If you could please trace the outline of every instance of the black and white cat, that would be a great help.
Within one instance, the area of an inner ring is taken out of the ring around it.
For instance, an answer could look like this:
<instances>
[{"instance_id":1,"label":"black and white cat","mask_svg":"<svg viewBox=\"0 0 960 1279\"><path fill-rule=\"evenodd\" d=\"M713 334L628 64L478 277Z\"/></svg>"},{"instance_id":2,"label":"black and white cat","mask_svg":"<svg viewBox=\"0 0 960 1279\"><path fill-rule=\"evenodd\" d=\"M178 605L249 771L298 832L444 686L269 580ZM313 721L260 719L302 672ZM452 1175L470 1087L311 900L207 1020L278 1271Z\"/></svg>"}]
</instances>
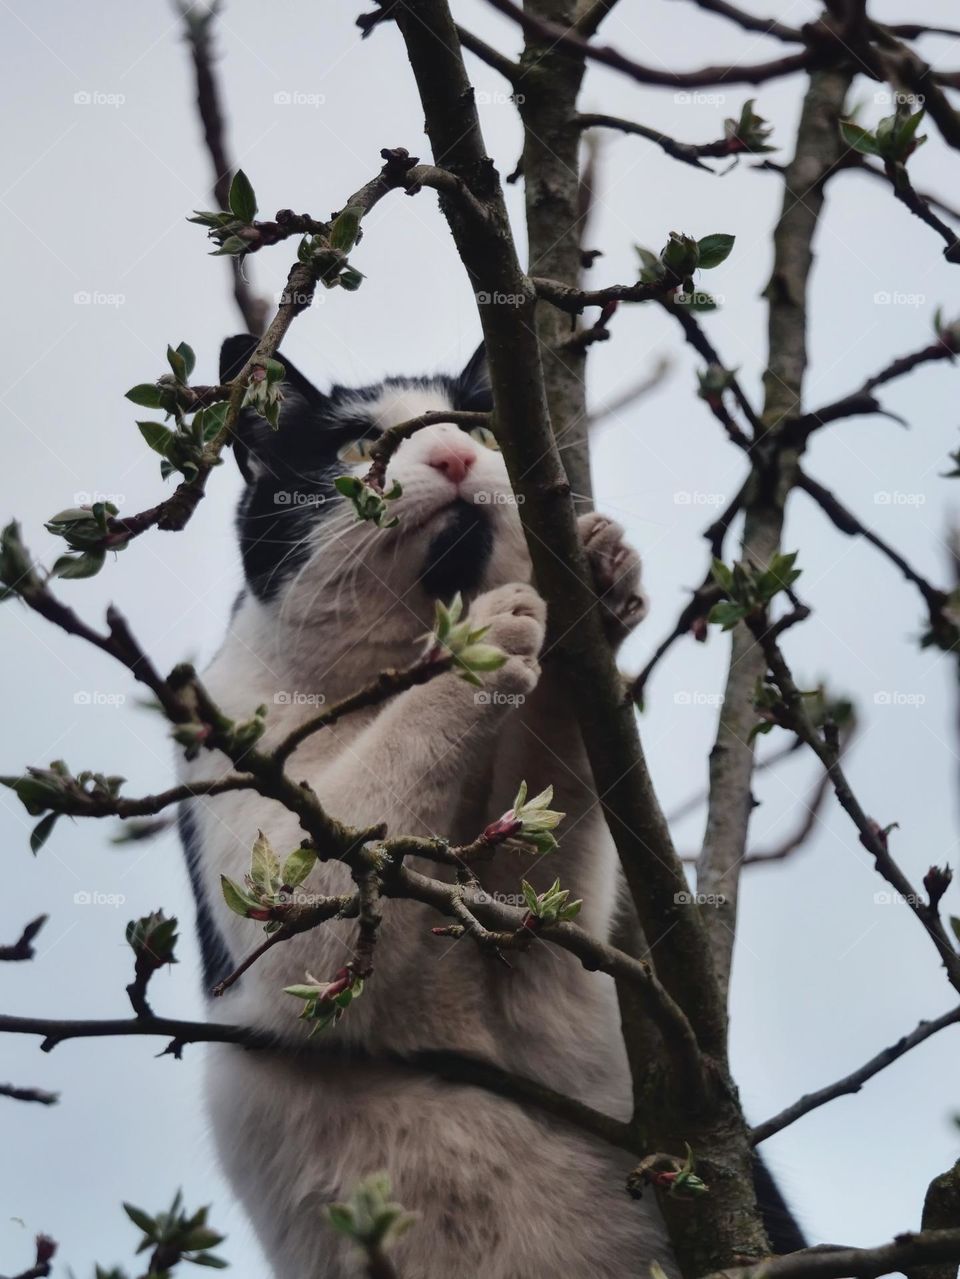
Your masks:
<instances>
[{"instance_id":1,"label":"black and white cat","mask_svg":"<svg viewBox=\"0 0 960 1279\"><path fill-rule=\"evenodd\" d=\"M545 858L505 852L482 870L484 888L515 901L524 876L541 889L557 876L584 905L580 922L593 933L606 936L616 901L615 857L574 720L543 652L545 606L531 583L531 567L504 462L489 435L446 424L425 428L403 443L387 469L404 491L391 507L401 522L389 531L359 521L332 483L346 469L364 473L369 443L384 429L430 409L491 407L482 352L457 377L393 378L374 388L320 392L288 364L279 431L245 412L235 451L246 481L237 524L247 585L234 613L227 640L203 678L217 701L240 718L267 703L266 746L385 667L410 663L432 623L435 602L461 592L508 662L485 677L482 694L450 672L308 738L288 765L339 819L358 826L386 820L390 834L442 835L465 842L510 805L521 779L535 792L553 783L556 806L565 812L559 849ZM404 1279L621 1279L643 1273L654 1258L673 1271L662 1223L652 1198L632 1203L623 1192L631 1157L518 1104L425 1074L397 1060L424 1049L454 1049L537 1079L615 1116L630 1115L630 1087L612 981L552 947L539 944L508 968L471 942L431 936L437 917L420 905L387 900L373 975L359 1000L307 1060L297 1003L280 992L309 972L329 978L351 958L355 923L328 924L272 950L217 1004L218 1017L275 1031L291 1046L282 1056L216 1047L208 1053L208 1100L221 1159L280 1279L341 1279L361 1273L357 1260L324 1221L323 1205L345 1196L366 1173L387 1170L397 1199L420 1216L395 1253ZM242 879L259 828L282 855L297 847L303 835L291 813L249 791L192 802L182 813L182 832L196 897L207 987L226 974L257 941L255 926L229 912L221 899L220 874ZM611 629L626 634L645 612L638 557L609 518L589 513L579 523ZM306 888L336 894L353 888L345 868L326 863L313 871ZM234 376L254 349L255 339L237 336L223 345L221 377ZM183 768L184 778L212 775L209 756Z\"/></svg>"}]
</instances>

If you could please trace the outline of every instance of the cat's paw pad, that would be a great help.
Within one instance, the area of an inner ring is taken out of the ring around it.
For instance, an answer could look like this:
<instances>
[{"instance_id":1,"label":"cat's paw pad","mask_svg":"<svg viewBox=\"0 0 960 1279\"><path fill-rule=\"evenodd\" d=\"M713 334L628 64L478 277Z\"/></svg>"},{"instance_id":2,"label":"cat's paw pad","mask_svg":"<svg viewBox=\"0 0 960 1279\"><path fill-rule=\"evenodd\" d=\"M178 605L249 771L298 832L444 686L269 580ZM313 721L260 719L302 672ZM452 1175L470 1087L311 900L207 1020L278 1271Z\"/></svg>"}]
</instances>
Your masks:
<instances>
[{"instance_id":1,"label":"cat's paw pad","mask_svg":"<svg viewBox=\"0 0 960 1279\"><path fill-rule=\"evenodd\" d=\"M642 564L639 554L625 542L623 526L596 511L580 516L578 525L591 567L595 586L604 614L605 622L614 639L622 639L646 616L648 605L641 583Z\"/></svg>"},{"instance_id":2,"label":"cat's paw pad","mask_svg":"<svg viewBox=\"0 0 960 1279\"><path fill-rule=\"evenodd\" d=\"M496 588L478 597L470 609L470 620L474 625L488 627L482 642L500 648L507 656L507 661L501 668L483 676L484 682L504 692L528 692L536 685L540 671L538 659L544 641L546 617L546 604L531 585L517 582Z\"/></svg>"}]
</instances>

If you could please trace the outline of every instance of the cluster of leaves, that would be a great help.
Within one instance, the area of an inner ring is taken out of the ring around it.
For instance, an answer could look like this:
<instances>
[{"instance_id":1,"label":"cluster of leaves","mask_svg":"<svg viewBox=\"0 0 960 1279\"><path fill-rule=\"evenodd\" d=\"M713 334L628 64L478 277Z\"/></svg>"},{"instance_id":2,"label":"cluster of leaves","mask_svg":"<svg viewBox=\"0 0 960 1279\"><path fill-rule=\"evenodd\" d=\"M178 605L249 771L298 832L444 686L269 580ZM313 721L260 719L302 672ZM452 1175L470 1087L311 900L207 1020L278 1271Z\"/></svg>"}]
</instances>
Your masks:
<instances>
[{"instance_id":1,"label":"cluster of leaves","mask_svg":"<svg viewBox=\"0 0 960 1279\"><path fill-rule=\"evenodd\" d=\"M118 508L110 502L97 502L92 505L66 509L54 515L44 526L49 532L64 539L72 552L59 556L51 570L51 576L73 579L95 576L103 566L108 548L117 551L124 549L128 539L124 533L112 533L109 520L118 515Z\"/></svg>"},{"instance_id":2,"label":"cluster of leaves","mask_svg":"<svg viewBox=\"0 0 960 1279\"><path fill-rule=\"evenodd\" d=\"M139 384L126 393L126 397L139 406L163 410L175 422L172 427L156 421L138 421L137 425L148 446L161 457L161 475L165 479L175 472L181 473L188 481L196 479L201 466L219 465L220 458L209 456L208 446L222 433L229 409L228 403L224 400L196 411L189 422L182 401L182 391L189 389L189 378L196 364L195 353L186 343L182 342L175 348L167 346L167 359L171 372L153 384Z\"/></svg>"},{"instance_id":3,"label":"cluster of leaves","mask_svg":"<svg viewBox=\"0 0 960 1279\"><path fill-rule=\"evenodd\" d=\"M493 844L504 842L533 846L540 854L551 853L557 846L556 838L552 833L566 814L549 808L553 798L553 787L549 786L532 799L527 800L527 783L522 781L512 806L499 818L485 828L482 837L485 842Z\"/></svg>"},{"instance_id":4,"label":"cluster of leaves","mask_svg":"<svg viewBox=\"0 0 960 1279\"><path fill-rule=\"evenodd\" d=\"M266 725L267 707L261 703L248 720L237 722L221 716L215 726L219 735L224 739L224 749L231 753L237 753L252 748L263 734ZM211 738L211 725L197 720L175 725L171 735L174 740L184 747L184 758L193 761ZM175 680L182 670L192 676L191 668L175 668L170 679Z\"/></svg>"},{"instance_id":5,"label":"cluster of leaves","mask_svg":"<svg viewBox=\"0 0 960 1279\"><path fill-rule=\"evenodd\" d=\"M773 131L766 120L754 112L755 99L749 99L742 108L739 119L732 117L726 118L724 122L724 135L730 152L744 151L757 154L771 152L777 150L767 142Z\"/></svg>"},{"instance_id":6,"label":"cluster of leaves","mask_svg":"<svg viewBox=\"0 0 960 1279\"><path fill-rule=\"evenodd\" d=\"M416 1216L408 1212L398 1203L390 1201L391 1185L387 1173L376 1173L365 1177L355 1188L348 1201L329 1205L327 1215L332 1226L368 1253L383 1252L416 1222Z\"/></svg>"},{"instance_id":7,"label":"cluster of leaves","mask_svg":"<svg viewBox=\"0 0 960 1279\"><path fill-rule=\"evenodd\" d=\"M282 363L272 358L266 358L254 367L250 375L242 403L243 407L252 408L268 421L273 430L279 429L279 417L282 398L282 386L285 375L285 368Z\"/></svg>"},{"instance_id":8,"label":"cluster of leaves","mask_svg":"<svg viewBox=\"0 0 960 1279\"><path fill-rule=\"evenodd\" d=\"M402 495L402 488L399 482L394 481L389 491L384 492L364 482L358 475L343 475L336 478L334 482L337 491L351 502L360 521L370 521L380 528L393 528L400 522L397 517L387 520L388 511L387 503L395 500Z\"/></svg>"},{"instance_id":9,"label":"cluster of leaves","mask_svg":"<svg viewBox=\"0 0 960 1279\"><path fill-rule=\"evenodd\" d=\"M672 299L673 305L684 306L693 311L711 311L716 309L717 304L710 294L696 288L693 278L695 271L712 269L720 265L729 256L736 238L730 234L714 233L698 240L677 232L670 232L668 241L658 255L639 245L635 246L641 265L639 277L641 283L656 284L670 277L681 281L681 291Z\"/></svg>"},{"instance_id":10,"label":"cluster of leaves","mask_svg":"<svg viewBox=\"0 0 960 1279\"><path fill-rule=\"evenodd\" d=\"M277 238L277 228L273 227L273 240L263 238L261 232L267 229L266 224L256 224L258 202L250 180L242 170L238 170L232 181L228 195L229 210L196 212L188 221L206 227L208 236L217 246L211 255L241 257L263 243L270 243ZM347 256L360 237L360 224L364 209L358 206L347 206L324 231L303 237L298 249L298 260L309 266L316 278L329 288L340 287L356 292L365 277L348 263Z\"/></svg>"},{"instance_id":11,"label":"cluster of leaves","mask_svg":"<svg viewBox=\"0 0 960 1279\"><path fill-rule=\"evenodd\" d=\"M189 1215L183 1208L181 1192L178 1191L170 1208L153 1216L130 1204L124 1202L124 1212L143 1235L136 1253L154 1249L149 1272L151 1279L168 1279L174 1268L182 1261L209 1268L226 1269L229 1263L210 1251L221 1243L224 1237L207 1225L209 1207L204 1207ZM116 1268L107 1271L97 1266L95 1279L127 1279L123 1271Z\"/></svg>"},{"instance_id":12,"label":"cluster of leaves","mask_svg":"<svg viewBox=\"0 0 960 1279\"><path fill-rule=\"evenodd\" d=\"M46 814L33 830L30 837L30 849L36 854L47 840L57 820L63 813L72 811L75 805L103 802L109 803L115 800L125 779L119 776L110 776L86 770L74 776L63 761L56 760L46 769L30 766L19 776L0 776L0 784L13 790L31 816Z\"/></svg>"},{"instance_id":13,"label":"cluster of leaves","mask_svg":"<svg viewBox=\"0 0 960 1279\"><path fill-rule=\"evenodd\" d=\"M363 274L348 263L347 256L361 236L360 225L364 210L358 206L349 206L340 212L329 228L326 235L316 235L304 238L298 249L298 260L311 267L320 281L327 288L340 287L351 292L358 290L364 278Z\"/></svg>"},{"instance_id":14,"label":"cluster of leaves","mask_svg":"<svg viewBox=\"0 0 960 1279\"><path fill-rule=\"evenodd\" d=\"M766 570L742 563L735 564L732 569L719 560L714 560L712 570L714 580L728 598L712 607L708 621L721 625L724 631L730 630L748 616L764 612L777 594L789 589L802 571L794 568L797 552L786 554L775 553Z\"/></svg>"},{"instance_id":15,"label":"cluster of leaves","mask_svg":"<svg viewBox=\"0 0 960 1279\"><path fill-rule=\"evenodd\" d=\"M363 979L349 966L339 970L331 982L323 982L307 972L305 983L292 985L283 989L285 993L305 1002L299 1019L313 1023L308 1038L337 1023L342 1017L352 1002L362 994L364 985Z\"/></svg>"},{"instance_id":16,"label":"cluster of leaves","mask_svg":"<svg viewBox=\"0 0 960 1279\"><path fill-rule=\"evenodd\" d=\"M177 962L174 951L178 937L178 922L176 917L167 918L161 909L148 915L129 922L125 931L126 940L135 954L135 969L138 977L147 976L160 968Z\"/></svg>"},{"instance_id":17,"label":"cluster of leaves","mask_svg":"<svg viewBox=\"0 0 960 1279\"><path fill-rule=\"evenodd\" d=\"M861 154L880 158L885 164L902 167L917 148L926 141L926 135L917 136L917 131L925 113L923 108L912 114L908 103L899 103L894 114L881 119L873 133L850 119L840 120L841 137L846 144Z\"/></svg>"},{"instance_id":18,"label":"cluster of leaves","mask_svg":"<svg viewBox=\"0 0 960 1279\"><path fill-rule=\"evenodd\" d=\"M243 886L221 874L221 885L224 898L229 908L240 916L264 922L264 931L269 934L277 931L282 925L282 909L288 905L295 890L304 881L316 864L317 854L313 848L305 844L294 850L282 863L265 834L261 830L252 848L251 869L245 876Z\"/></svg>"},{"instance_id":19,"label":"cluster of leaves","mask_svg":"<svg viewBox=\"0 0 960 1279\"><path fill-rule=\"evenodd\" d=\"M540 894L524 879L521 884L522 892L531 917L541 924L553 924L571 920L579 914L583 904L582 899L568 901L570 889L561 889L558 877L547 890Z\"/></svg>"},{"instance_id":20,"label":"cluster of leaves","mask_svg":"<svg viewBox=\"0 0 960 1279\"><path fill-rule=\"evenodd\" d=\"M499 669L506 661L506 655L496 646L480 643L489 626L473 627L469 618L463 618L463 601L459 591L448 606L439 601L436 605L434 630L426 638L428 659L446 654L452 657L456 673L472 685L483 687L479 674Z\"/></svg>"},{"instance_id":21,"label":"cluster of leaves","mask_svg":"<svg viewBox=\"0 0 960 1279\"><path fill-rule=\"evenodd\" d=\"M242 170L237 170L232 180L228 195L229 211L195 211L189 222L208 227L208 235L218 246L211 254L215 256L236 256L247 252L252 238L249 232L258 211L256 196L251 183Z\"/></svg>"}]
</instances>

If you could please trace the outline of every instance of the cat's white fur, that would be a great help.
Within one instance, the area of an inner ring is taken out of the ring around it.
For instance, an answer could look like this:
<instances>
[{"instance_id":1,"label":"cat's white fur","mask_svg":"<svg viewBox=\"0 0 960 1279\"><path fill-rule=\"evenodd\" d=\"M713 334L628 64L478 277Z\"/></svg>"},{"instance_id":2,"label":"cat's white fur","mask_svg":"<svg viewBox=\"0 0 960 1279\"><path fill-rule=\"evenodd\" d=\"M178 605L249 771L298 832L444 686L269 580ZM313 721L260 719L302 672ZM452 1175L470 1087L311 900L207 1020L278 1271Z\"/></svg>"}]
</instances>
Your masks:
<instances>
[{"instance_id":1,"label":"cat's white fur","mask_svg":"<svg viewBox=\"0 0 960 1279\"><path fill-rule=\"evenodd\" d=\"M421 1217L394 1252L403 1279L620 1279L644 1273L654 1257L672 1269L662 1224L653 1201L632 1202L623 1189L631 1158L531 1108L375 1058L425 1049L456 1049L540 1080L615 1116L629 1115L629 1084L612 981L546 944L535 944L509 968L471 942L431 936L439 917L417 904L387 901L372 979L337 1027L322 1033L339 1044L365 1050L353 1060L306 1061L297 1003L280 991L309 972L328 978L351 958L356 923L329 924L272 950L211 1010L219 1018L280 1031L292 1047L277 1057L220 1046L208 1052L208 1099L221 1159L280 1279L342 1279L364 1273L362 1263L324 1221L323 1204L346 1195L363 1175L386 1168L397 1198ZM539 672L544 618L502 457L480 446L461 495L485 503L494 527L494 549L472 614L490 625L489 639L511 654L505 666L485 677L484 695L449 673L308 738L290 762L291 775L307 780L335 817L357 825L386 820L390 833L441 834L465 842L508 807L522 778L535 793L550 782L566 815L559 850L541 861L506 850L481 871L485 889L515 901L523 874L542 888L556 876L583 902L582 924L605 936L614 904L614 855L575 725L547 666ZM437 441L465 439L454 425L423 429L400 447L388 470L403 485L398 528L386 533L332 512L318 522L312 556L269 605L247 593L204 680L217 702L239 717L268 704L267 747L316 710L302 695L335 701L387 666L408 663L431 625L433 605L415 580L453 494L450 482L425 460ZM221 901L220 874L242 880L258 828L284 854L304 836L291 814L250 792L194 802L205 892L235 958L246 954L262 937L257 926L230 913ZM440 388L388 393L373 407L382 428L448 402ZM305 887L322 892L348 892L351 876L334 862L315 869ZM227 762L205 755L182 769L185 778L209 777ZM613 560L624 565L617 529L600 521L590 529L613 530ZM625 567L635 587L636 556Z\"/></svg>"}]
</instances>

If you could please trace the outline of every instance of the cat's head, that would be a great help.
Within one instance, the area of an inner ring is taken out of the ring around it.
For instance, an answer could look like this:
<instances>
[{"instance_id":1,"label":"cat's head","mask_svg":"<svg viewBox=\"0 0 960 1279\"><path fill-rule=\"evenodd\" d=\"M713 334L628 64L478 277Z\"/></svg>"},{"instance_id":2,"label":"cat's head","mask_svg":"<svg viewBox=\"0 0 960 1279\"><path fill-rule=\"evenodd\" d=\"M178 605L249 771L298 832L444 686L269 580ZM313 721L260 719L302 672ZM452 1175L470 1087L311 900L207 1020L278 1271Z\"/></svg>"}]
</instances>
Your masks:
<instances>
[{"instance_id":1,"label":"cat's head","mask_svg":"<svg viewBox=\"0 0 960 1279\"><path fill-rule=\"evenodd\" d=\"M505 581L529 579L530 566L504 461L489 431L470 432L452 424L428 425L403 442L388 462L386 487L399 480L403 494L388 505L400 522L389 530L357 519L352 504L335 490L334 479L345 472L363 476L369 467L369 446L383 430L427 411L445 409L489 410L493 405L482 347L458 376L392 377L372 387L319 390L280 355L286 371L278 430L249 409L242 412L233 449L246 483L236 523L249 591L261 601L275 608L283 621L302 624L376 596L400 605L389 610L399 623L407 613L419 626L432 610L434 599L448 600L459 590L467 596ZM240 335L225 341L221 354L221 382L235 376L256 347L255 338Z\"/></svg>"}]
</instances>

